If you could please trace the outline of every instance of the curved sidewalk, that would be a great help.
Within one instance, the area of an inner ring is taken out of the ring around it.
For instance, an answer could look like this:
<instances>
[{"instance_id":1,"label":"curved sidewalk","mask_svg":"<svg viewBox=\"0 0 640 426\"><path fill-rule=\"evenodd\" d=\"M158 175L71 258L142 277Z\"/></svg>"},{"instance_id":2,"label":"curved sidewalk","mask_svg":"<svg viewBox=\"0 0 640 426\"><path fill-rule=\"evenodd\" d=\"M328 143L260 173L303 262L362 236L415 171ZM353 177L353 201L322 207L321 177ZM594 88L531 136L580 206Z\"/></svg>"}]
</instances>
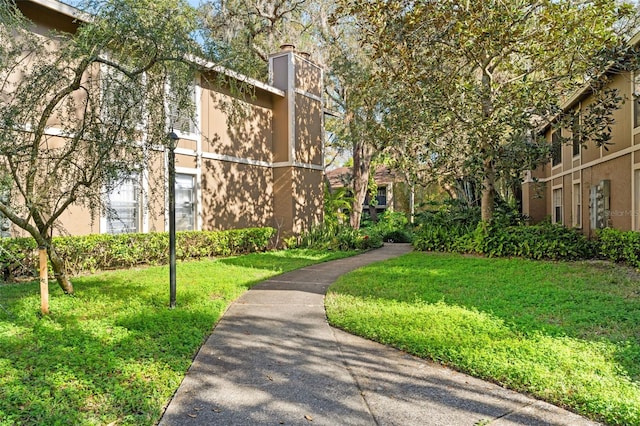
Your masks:
<instances>
[{"instance_id":1,"label":"curved sidewalk","mask_svg":"<svg viewBox=\"0 0 640 426\"><path fill-rule=\"evenodd\" d=\"M159 425L486 425L596 425L577 415L548 404L352 335L330 327L326 320L323 301L326 290L340 275L373 262L395 257L410 251L410 246L402 244L387 244L383 248L350 258L315 265L281 275L256 285L229 308L197 355L185 378L166 410Z\"/></svg>"}]
</instances>

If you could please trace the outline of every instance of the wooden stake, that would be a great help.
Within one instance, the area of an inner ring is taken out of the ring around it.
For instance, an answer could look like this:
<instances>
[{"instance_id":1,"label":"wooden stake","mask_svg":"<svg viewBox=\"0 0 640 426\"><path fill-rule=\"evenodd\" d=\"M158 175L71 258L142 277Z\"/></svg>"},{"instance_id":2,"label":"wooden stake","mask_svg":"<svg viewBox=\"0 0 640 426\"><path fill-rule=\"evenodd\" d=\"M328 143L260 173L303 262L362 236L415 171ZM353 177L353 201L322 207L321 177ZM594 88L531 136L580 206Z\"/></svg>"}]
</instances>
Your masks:
<instances>
[{"instance_id":1,"label":"wooden stake","mask_svg":"<svg viewBox=\"0 0 640 426\"><path fill-rule=\"evenodd\" d=\"M48 273L47 252L45 248L41 247L40 246L39 250L40 292L41 296L41 312L46 315L49 314L49 303L48 280Z\"/></svg>"}]
</instances>

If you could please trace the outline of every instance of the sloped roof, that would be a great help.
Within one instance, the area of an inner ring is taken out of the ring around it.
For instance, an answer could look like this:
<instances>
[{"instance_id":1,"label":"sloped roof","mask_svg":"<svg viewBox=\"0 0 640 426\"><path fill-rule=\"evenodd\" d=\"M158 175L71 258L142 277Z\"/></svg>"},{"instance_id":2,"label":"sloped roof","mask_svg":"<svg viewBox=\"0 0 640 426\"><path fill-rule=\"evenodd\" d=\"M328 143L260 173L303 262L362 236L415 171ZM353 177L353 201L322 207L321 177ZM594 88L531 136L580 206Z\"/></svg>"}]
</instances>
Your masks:
<instances>
[{"instance_id":1,"label":"sloped roof","mask_svg":"<svg viewBox=\"0 0 640 426\"><path fill-rule=\"evenodd\" d=\"M593 90L592 81L587 81L573 92L569 94L560 107L564 113L574 107L579 102L591 95ZM640 32L637 32L626 44L631 47L636 47L640 46ZM538 129L539 133L545 132L550 126L552 121L556 119L558 115L555 115ZM614 65L611 65L601 73L599 78L601 78L614 70Z\"/></svg>"},{"instance_id":2,"label":"sloped roof","mask_svg":"<svg viewBox=\"0 0 640 426\"><path fill-rule=\"evenodd\" d=\"M352 167L341 167L326 172L326 176L329 181L330 188L337 188L349 186L352 180ZM379 185L392 183L400 180L395 173L386 166L382 165L376 167L374 178L374 181Z\"/></svg>"},{"instance_id":3,"label":"sloped roof","mask_svg":"<svg viewBox=\"0 0 640 426\"><path fill-rule=\"evenodd\" d=\"M247 76L222 66L193 55L188 55L185 60L201 68L202 71L212 71L223 75L280 97L285 97L285 91ZM81 21L88 22L92 20L92 16L76 8L58 0L23 0L23 1L44 7L52 11L69 17L76 21Z\"/></svg>"}]
</instances>

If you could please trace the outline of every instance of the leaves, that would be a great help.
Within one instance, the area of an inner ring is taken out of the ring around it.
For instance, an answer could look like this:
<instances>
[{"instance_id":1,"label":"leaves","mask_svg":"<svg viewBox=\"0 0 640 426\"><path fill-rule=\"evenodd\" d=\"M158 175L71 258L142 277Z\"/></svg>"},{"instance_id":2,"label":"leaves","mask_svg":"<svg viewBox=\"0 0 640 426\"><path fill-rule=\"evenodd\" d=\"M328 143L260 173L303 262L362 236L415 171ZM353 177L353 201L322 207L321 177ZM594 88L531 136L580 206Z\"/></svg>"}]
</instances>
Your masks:
<instances>
[{"instance_id":1,"label":"leaves","mask_svg":"<svg viewBox=\"0 0 640 426\"><path fill-rule=\"evenodd\" d=\"M150 147L166 144L165 89L169 82L185 112L191 113L189 101L194 76L192 67L184 58L197 47L191 36L195 14L183 0L142 1L124 0L91 0L84 3L85 9L93 15L62 31L57 28L43 29L42 34L34 33L25 18L19 18L17 10L3 5L0 14L15 16L10 29L2 25L3 45L0 66L0 153L0 180L7 195L0 204L0 212L20 228L24 229L41 245L48 246L59 218L72 204L95 210L103 204L102 190L136 173L148 163ZM54 261L57 276L63 275Z\"/></svg>"},{"instance_id":2,"label":"leaves","mask_svg":"<svg viewBox=\"0 0 640 426\"><path fill-rule=\"evenodd\" d=\"M351 15L361 34L362 51L372 61L369 85L379 84L385 92L378 100L384 127L381 138L386 152L410 175L427 179L432 176L452 182L463 178L488 179L484 189L490 192L496 180L519 181L522 172L548 159L532 134L542 118L562 102L562 98L585 82L585 78L598 77L613 58L612 54L625 40L637 19L630 6L607 0L589 1L550 0L482 1L413 2L406 0L362 2L344 1L339 2L342 15ZM621 100L614 94L604 94L592 116L592 125L581 130L584 138L596 138L596 143L604 146L608 143L607 130L611 123L610 115ZM495 199L489 195L484 201Z\"/></svg>"}]
</instances>

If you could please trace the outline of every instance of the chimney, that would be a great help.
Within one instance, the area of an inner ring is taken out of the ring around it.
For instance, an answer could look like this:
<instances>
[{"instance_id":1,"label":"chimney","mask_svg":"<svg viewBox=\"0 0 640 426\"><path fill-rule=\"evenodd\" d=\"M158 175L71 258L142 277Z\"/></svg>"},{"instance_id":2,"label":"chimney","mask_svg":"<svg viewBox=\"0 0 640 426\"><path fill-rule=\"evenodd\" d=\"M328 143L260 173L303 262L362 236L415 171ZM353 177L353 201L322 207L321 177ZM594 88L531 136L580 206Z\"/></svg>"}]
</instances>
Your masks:
<instances>
[{"instance_id":1,"label":"chimney","mask_svg":"<svg viewBox=\"0 0 640 426\"><path fill-rule=\"evenodd\" d=\"M284 52L291 52L295 51L295 45L291 44L282 44L280 47L280 49Z\"/></svg>"}]
</instances>

